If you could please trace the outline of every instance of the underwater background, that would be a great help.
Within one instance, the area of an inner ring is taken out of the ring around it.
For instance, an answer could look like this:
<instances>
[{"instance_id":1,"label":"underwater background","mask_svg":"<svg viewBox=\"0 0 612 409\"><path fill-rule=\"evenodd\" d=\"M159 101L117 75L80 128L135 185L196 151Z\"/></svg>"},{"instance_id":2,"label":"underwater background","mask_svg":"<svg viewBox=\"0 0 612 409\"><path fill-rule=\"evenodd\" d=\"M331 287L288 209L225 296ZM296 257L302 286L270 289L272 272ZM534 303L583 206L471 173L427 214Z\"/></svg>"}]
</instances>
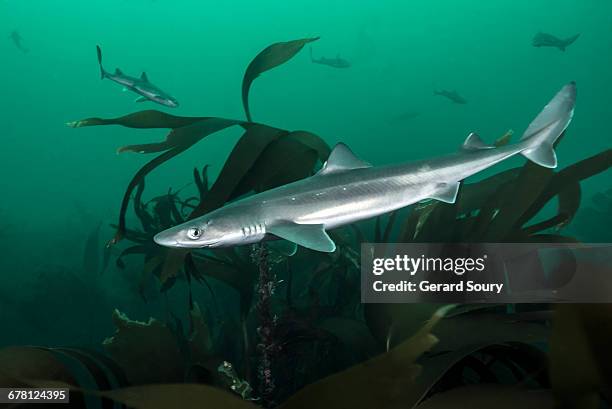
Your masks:
<instances>
[{"instance_id":1,"label":"underwater background","mask_svg":"<svg viewBox=\"0 0 612 409\"><path fill-rule=\"evenodd\" d=\"M122 197L136 172L152 158L152 154L116 153L119 146L163 141L168 129L141 130L116 125L73 129L65 124L88 117L116 118L134 112L153 109L184 117L207 116L246 120L240 90L246 67L261 50L274 43L315 37L283 65L260 76L251 86L250 101L252 120L279 129L311 131L330 147L344 141L360 158L377 165L429 158L457 150L471 131L492 142L514 129L514 141L556 92L571 80L577 82L578 96L574 119L557 149L559 170L609 150L612 109L612 2L600 0L394 1L260 1L116 0L98 1L0 0L0 23L2 142L0 165L3 199L0 204L0 347L15 345L73 346L103 351L102 341L114 334L119 320L113 313L115 308L131 319L146 322L151 316L171 327L181 322L186 332L193 326L193 305L197 302L210 329L211 351L239 368L238 379L248 379L245 362L251 359L257 368L257 351L245 359L241 318L245 316L252 339L260 335L255 303L247 313L236 289L213 277L203 283L185 279L189 272L177 272L170 286L160 281L160 270L144 277L142 253L118 257L129 245L125 240L107 249L104 244L115 235ZM245 130L236 125L212 135L147 174L143 202L178 190L184 199L199 195L192 171L208 165L207 176L212 185ZM549 226L557 233L586 242L609 242L612 208L609 164L604 163L580 182L580 206L567 222ZM309 369L299 378L276 367L278 393L263 406L282 401L305 385L385 351L373 341L367 348L343 343L347 355L320 369ZM104 67L138 77L144 70L151 81L177 98L181 105L173 110L151 102L135 103L136 95L105 79L101 80L94 46L104 51ZM562 38L581 35L565 49L534 46L531 42L540 31ZM473 183L505 170L523 166L525 160L518 156L467 181ZM305 308L314 302L306 289L314 286L305 272L296 282ZM316 58L337 56L350 62L348 69L312 63L310 53ZM296 270L319 266L319 255L301 252ZM300 350L295 356L324 355L340 345L327 342L317 350ZM557 203L551 199L533 219L540 222L555 214ZM455 90L468 103L455 103L434 91ZM360 310L358 284L353 294L344 294L346 304ZM328 321L318 330L333 333L347 322ZM321 289L317 305L326 304L328 282L319 277ZM373 241L374 220L360 224L369 241ZM139 225L130 205L127 214L127 227ZM421 324L434 310L426 309L413 318ZM287 277L279 273L283 295ZM357 339L365 328L353 327ZM257 397L267 394L254 386ZM363 310L355 314L363 322Z\"/></svg>"}]
</instances>

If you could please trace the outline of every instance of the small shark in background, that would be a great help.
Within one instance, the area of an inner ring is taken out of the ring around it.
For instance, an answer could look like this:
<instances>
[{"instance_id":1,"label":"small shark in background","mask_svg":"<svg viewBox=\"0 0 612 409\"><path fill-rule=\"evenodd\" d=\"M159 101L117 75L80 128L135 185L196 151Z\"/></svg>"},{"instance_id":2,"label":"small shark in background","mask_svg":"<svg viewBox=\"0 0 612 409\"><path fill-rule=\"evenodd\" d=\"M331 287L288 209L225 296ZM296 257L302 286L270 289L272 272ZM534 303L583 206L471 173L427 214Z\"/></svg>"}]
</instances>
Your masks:
<instances>
[{"instance_id":1,"label":"small shark in background","mask_svg":"<svg viewBox=\"0 0 612 409\"><path fill-rule=\"evenodd\" d=\"M125 89L132 91L141 96L135 100L139 102L151 101L168 107L175 108L179 106L178 101L173 97L151 83L148 78L146 72L142 73L140 78L133 77L126 75L118 68L116 69L114 73L110 73L103 68L102 61L102 52L100 47L96 46L97 50L97 54L101 75L101 79L107 78L119 84L123 85Z\"/></svg>"},{"instance_id":2,"label":"small shark in background","mask_svg":"<svg viewBox=\"0 0 612 409\"><path fill-rule=\"evenodd\" d=\"M538 32L534 37L532 41L533 46L538 48L541 47L552 47L557 48L562 51L565 51L567 47L575 42L579 38L580 34L575 35L566 39L561 39L553 35L541 32Z\"/></svg>"},{"instance_id":3,"label":"small shark in background","mask_svg":"<svg viewBox=\"0 0 612 409\"><path fill-rule=\"evenodd\" d=\"M23 46L22 42L23 40L20 34L17 30L13 30L9 36L9 37L17 48L24 53L28 53L29 51L28 49Z\"/></svg>"},{"instance_id":4,"label":"small shark in background","mask_svg":"<svg viewBox=\"0 0 612 409\"><path fill-rule=\"evenodd\" d=\"M339 54L334 58L330 58L322 57L318 59L314 58L313 53L312 47L310 47L310 57L312 63L324 65L329 66L335 68L347 68L351 67L350 62L345 59L341 58Z\"/></svg>"},{"instance_id":5,"label":"small shark in background","mask_svg":"<svg viewBox=\"0 0 612 409\"><path fill-rule=\"evenodd\" d=\"M603 192L599 192L594 195L591 200L599 209L608 211L612 211L612 187Z\"/></svg>"},{"instance_id":6,"label":"small shark in background","mask_svg":"<svg viewBox=\"0 0 612 409\"><path fill-rule=\"evenodd\" d=\"M461 96L458 92L454 90L450 91L446 90L434 90L434 95L442 96L457 104L467 104L467 100Z\"/></svg>"},{"instance_id":7,"label":"small shark in background","mask_svg":"<svg viewBox=\"0 0 612 409\"><path fill-rule=\"evenodd\" d=\"M399 121L407 121L413 119L414 119L420 116L420 112L416 111L408 111L394 117L394 120Z\"/></svg>"},{"instance_id":8,"label":"small shark in background","mask_svg":"<svg viewBox=\"0 0 612 409\"><path fill-rule=\"evenodd\" d=\"M456 201L462 180L518 154L543 167L554 168L558 164L553 145L569 124L573 116L577 88L573 82L563 87L528 127L519 142L497 147L485 144L476 134L470 133L459 152L432 159L403 164L375 167L357 158L345 144L337 144L319 172L312 176L235 201L200 217L159 233L153 238L157 244L168 247L185 248L217 248L256 243L268 238L279 238L304 247L321 252L334 252L337 246L326 231L396 210L427 199L451 203Z\"/></svg>"}]
</instances>

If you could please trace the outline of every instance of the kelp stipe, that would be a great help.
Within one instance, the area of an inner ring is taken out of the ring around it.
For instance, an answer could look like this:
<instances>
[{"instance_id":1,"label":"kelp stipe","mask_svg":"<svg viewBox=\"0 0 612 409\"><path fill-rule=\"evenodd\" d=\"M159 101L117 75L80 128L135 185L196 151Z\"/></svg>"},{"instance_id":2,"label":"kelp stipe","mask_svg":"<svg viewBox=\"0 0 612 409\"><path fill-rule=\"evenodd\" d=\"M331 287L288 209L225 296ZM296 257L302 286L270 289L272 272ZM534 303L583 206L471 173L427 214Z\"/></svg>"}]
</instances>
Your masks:
<instances>
[{"instance_id":1,"label":"kelp stipe","mask_svg":"<svg viewBox=\"0 0 612 409\"><path fill-rule=\"evenodd\" d=\"M272 311L272 299L277 285L276 278L269 263L269 252L264 242L253 246L251 257L254 263L258 266L259 274L256 290L257 298L255 307L257 314L258 321L257 334L258 336L257 351L259 358L257 373L259 380L259 394L261 397L261 404L265 407L270 407L275 406L274 402L275 384L273 369L273 360L278 348L275 338L277 318Z\"/></svg>"}]
</instances>

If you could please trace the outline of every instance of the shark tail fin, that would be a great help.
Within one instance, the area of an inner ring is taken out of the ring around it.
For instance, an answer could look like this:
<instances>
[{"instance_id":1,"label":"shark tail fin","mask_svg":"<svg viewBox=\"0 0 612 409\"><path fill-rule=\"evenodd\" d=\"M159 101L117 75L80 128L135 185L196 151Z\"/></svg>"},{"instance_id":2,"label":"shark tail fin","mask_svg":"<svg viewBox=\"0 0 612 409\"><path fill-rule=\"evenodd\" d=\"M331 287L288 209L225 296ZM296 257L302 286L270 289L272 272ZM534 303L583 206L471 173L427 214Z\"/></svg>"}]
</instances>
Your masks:
<instances>
[{"instance_id":1,"label":"shark tail fin","mask_svg":"<svg viewBox=\"0 0 612 409\"><path fill-rule=\"evenodd\" d=\"M98 63L99 63L101 79L103 79L107 76L106 72L103 67L102 62L102 53L101 49L99 45L96 45L97 55Z\"/></svg>"},{"instance_id":2,"label":"shark tail fin","mask_svg":"<svg viewBox=\"0 0 612 409\"><path fill-rule=\"evenodd\" d=\"M567 48L568 46L572 44L580 37L580 33L566 39L564 42L563 49Z\"/></svg>"},{"instance_id":3,"label":"shark tail fin","mask_svg":"<svg viewBox=\"0 0 612 409\"><path fill-rule=\"evenodd\" d=\"M563 133L571 121L574 110L576 95L576 84L572 82L561 89L529 126L523 135L520 143L524 145L524 149L521 153L524 157L541 166L554 169L557 165L557 159L554 149L554 145L557 140Z\"/></svg>"}]
</instances>

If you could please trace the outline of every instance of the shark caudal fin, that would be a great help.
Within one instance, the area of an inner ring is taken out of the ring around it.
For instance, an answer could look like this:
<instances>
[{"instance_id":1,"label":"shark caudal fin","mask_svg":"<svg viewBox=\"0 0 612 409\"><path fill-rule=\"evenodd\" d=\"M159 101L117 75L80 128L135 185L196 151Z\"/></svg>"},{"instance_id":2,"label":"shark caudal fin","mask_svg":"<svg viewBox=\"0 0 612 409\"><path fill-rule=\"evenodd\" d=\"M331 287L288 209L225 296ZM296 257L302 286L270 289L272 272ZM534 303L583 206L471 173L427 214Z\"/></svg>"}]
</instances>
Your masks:
<instances>
[{"instance_id":1,"label":"shark caudal fin","mask_svg":"<svg viewBox=\"0 0 612 409\"><path fill-rule=\"evenodd\" d=\"M554 150L554 143L565 130L571 121L573 116L576 96L576 84L572 82L561 89L529 126L521 138L521 142L525 147L521 154L533 162L541 166L554 169L557 165L557 159Z\"/></svg>"},{"instance_id":2,"label":"shark caudal fin","mask_svg":"<svg viewBox=\"0 0 612 409\"><path fill-rule=\"evenodd\" d=\"M97 55L98 63L99 63L101 79L103 79L107 76L106 72L103 67L102 62L102 53L101 49L99 45L96 45Z\"/></svg>"},{"instance_id":3,"label":"shark caudal fin","mask_svg":"<svg viewBox=\"0 0 612 409\"><path fill-rule=\"evenodd\" d=\"M580 37L580 33L568 38L563 41L562 49L564 52L566 48L572 44Z\"/></svg>"}]
</instances>

